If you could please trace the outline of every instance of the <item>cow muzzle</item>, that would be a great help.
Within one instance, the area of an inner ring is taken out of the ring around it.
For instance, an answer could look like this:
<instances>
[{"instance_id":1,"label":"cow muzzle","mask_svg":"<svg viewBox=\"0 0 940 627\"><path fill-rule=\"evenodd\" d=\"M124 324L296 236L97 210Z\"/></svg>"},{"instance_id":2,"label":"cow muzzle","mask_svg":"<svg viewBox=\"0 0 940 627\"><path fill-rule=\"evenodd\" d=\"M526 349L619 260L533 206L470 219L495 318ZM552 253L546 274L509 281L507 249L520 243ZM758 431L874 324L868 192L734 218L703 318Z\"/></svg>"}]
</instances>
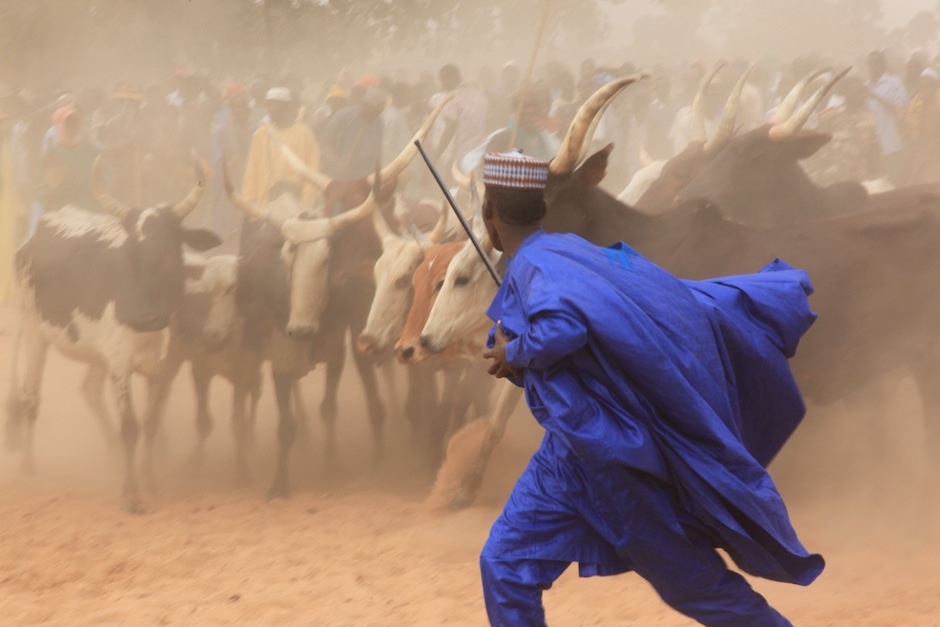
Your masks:
<instances>
[{"instance_id":1,"label":"cow muzzle","mask_svg":"<svg viewBox=\"0 0 940 627\"><path fill-rule=\"evenodd\" d=\"M377 341L372 335L365 333L361 333L357 339L357 349L361 354L368 355L374 355L378 352Z\"/></svg>"},{"instance_id":2,"label":"cow muzzle","mask_svg":"<svg viewBox=\"0 0 940 627\"><path fill-rule=\"evenodd\" d=\"M434 342L432 336L426 334L420 335L420 344L422 348L426 351L431 354L435 354L440 353L443 349L443 347L438 347Z\"/></svg>"},{"instance_id":3,"label":"cow muzzle","mask_svg":"<svg viewBox=\"0 0 940 627\"><path fill-rule=\"evenodd\" d=\"M419 346L412 344L408 344L396 348L396 354L400 363L413 365L421 362L428 358L428 353Z\"/></svg>"}]
</instances>

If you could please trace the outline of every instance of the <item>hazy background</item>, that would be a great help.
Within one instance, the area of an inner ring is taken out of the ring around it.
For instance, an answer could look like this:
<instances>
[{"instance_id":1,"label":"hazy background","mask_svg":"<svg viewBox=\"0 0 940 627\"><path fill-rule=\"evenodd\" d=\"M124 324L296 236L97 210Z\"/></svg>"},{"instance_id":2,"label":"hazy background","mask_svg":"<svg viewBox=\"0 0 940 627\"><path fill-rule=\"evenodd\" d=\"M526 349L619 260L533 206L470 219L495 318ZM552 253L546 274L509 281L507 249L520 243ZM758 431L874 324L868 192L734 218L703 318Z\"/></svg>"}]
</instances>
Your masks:
<instances>
[{"instance_id":1,"label":"hazy background","mask_svg":"<svg viewBox=\"0 0 940 627\"><path fill-rule=\"evenodd\" d=\"M394 78L410 79L449 60L468 67L499 66L511 59L527 62L542 8L542 0L184 0L35 0L28 2L2 1L0 9L0 78L15 87L62 89L125 80L142 83L164 79L180 68L209 73L220 79L243 78L264 71L279 73L294 72L316 83L334 78L339 70L381 72ZM938 29L937 0L552 0L540 63L558 60L574 66L587 56L614 67L628 61L644 67L738 56L752 61L783 62L805 54L830 55L837 60L854 61L875 47L889 48L899 60L920 49L937 54L933 38Z\"/></svg>"}]
</instances>

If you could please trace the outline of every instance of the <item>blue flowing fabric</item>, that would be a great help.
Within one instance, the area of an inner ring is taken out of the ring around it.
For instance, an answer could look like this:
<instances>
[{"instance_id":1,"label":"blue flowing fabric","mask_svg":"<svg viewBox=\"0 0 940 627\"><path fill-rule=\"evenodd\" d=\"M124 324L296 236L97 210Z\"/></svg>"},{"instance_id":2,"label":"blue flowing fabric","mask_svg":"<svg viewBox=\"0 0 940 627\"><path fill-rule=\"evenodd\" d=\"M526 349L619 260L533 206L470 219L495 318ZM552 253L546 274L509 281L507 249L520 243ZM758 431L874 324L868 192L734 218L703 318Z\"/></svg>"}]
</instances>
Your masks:
<instances>
[{"instance_id":1,"label":"blue flowing fabric","mask_svg":"<svg viewBox=\"0 0 940 627\"><path fill-rule=\"evenodd\" d=\"M765 468L802 419L805 408L787 361L815 319L807 300L813 289L806 273L777 260L755 274L704 281L682 281L622 244L602 249L574 235L537 232L528 238L510 263L504 281L487 313L511 338L505 349L508 364L525 370L521 382L529 407L547 434L494 529L484 552L501 557L579 562L582 575L619 573L634 567L600 527L622 525L621 535L647 535L655 549L668 553L674 540L659 540L649 529L661 522L679 528L673 519L658 521L656 511L681 511L680 523L726 551L743 571L757 576L806 586L823 571L823 557L806 552L793 529L781 497ZM569 524L573 512L588 525ZM643 493L641 504L630 496Z\"/></svg>"}]
</instances>

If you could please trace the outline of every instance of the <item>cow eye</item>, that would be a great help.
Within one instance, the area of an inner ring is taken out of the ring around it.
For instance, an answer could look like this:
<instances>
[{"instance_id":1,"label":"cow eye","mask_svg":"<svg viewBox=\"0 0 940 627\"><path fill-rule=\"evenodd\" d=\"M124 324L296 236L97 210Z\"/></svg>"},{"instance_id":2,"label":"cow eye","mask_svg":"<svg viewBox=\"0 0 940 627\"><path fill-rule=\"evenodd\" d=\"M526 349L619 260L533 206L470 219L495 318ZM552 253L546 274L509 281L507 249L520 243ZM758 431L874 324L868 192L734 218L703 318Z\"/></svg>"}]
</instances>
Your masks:
<instances>
[{"instance_id":1,"label":"cow eye","mask_svg":"<svg viewBox=\"0 0 940 627\"><path fill-rule=\"evenodd\" d=\"M442 278L436 285L435 289L435 293L440 291L442 288L444 284L444 280Z\"/></svg>"},{"instance_id":2,"label":"cow eye","mask_svg":"<svg viewBox=\"0 0 940 627\"><path fill-rule=\"evenodd\" d=\"M470 278L466 276L458 276L455 280L455 287L462 287L468 285L470 282Z\"/></svg>"},{"instance_id":3,"label":"cow eye","mask_svg":"<svg viewBox=\"0 0 940 627\"><path fill-rule=\"evenodd\" d=\"M397 290L402 290L406 289L410 284L410 280L408 276L402 276L395 281L394 285Z\"/></svg>"}]
</instances>

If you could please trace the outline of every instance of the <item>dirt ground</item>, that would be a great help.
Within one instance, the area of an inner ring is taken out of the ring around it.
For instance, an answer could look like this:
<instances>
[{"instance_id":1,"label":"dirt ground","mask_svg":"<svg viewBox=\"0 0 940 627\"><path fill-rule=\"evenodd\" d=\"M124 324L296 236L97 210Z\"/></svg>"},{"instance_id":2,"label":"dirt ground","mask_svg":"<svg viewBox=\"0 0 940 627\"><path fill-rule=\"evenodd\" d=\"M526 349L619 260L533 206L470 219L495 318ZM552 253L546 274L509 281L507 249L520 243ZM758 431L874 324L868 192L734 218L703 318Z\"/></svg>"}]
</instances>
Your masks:
<instances>
[{"instance_id":1,"label":"dirt ground","mask_svg":"<svg viewBox=\"0 0 940 627\"><path fill-rule=\"evenodd\" d=\"M84 368L53 353L48 362L36 439L38 477L21 477L18 457L0 452L0 623L7 625L486 625L476 555L513 482L538 443L539 432L531 417L520 411L491 466L481 498L475 506L459 513L433 514L422 503L430 482L410 442L407 421L391 414L387 426L389 453L379 468L371 467L369 430L355 378L346 379L341 397L340 468L324 468L321 455L322 434L316 417L321 373L315 372L303 382L311 415L310 437L294 450L292 499L268 501L263 496L273 472L275 414L269 393L262 398L252 485L234 486L228 383L216 382L211 393L215 424L205 465L197 470L186 463L195 443L192 396L185 368L174 390L167 418L167 452L159 467L160 490L146 495L147 514L135 516L119 510L120 471L109 458L102 437L78 391ZM754 580L755 587L797 625L940 626L940 496L922 448L924 430L917 397L907 380L885 383L867 398L814 410L772 468L804 544L827 558L827 571L808 589ZM680 626L692 623L664 605L645 582L634 575L580 580L572 567L545 596L549 622L554 625ZM0 385L5 398L16 315L10 306L0 308Z\"/></svg>"}]
</instances>

